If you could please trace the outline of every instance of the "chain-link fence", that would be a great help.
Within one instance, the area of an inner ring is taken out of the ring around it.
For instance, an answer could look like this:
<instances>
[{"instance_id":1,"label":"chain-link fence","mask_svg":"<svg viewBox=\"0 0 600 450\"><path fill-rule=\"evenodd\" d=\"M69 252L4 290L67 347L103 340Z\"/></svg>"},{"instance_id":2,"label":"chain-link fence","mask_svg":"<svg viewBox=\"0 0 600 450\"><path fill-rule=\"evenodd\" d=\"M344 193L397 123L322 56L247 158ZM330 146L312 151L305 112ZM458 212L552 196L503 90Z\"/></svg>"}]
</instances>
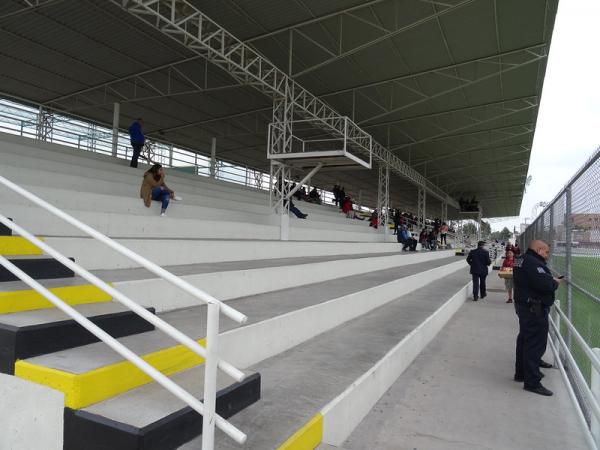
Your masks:
<instances>
[{"instance_id":1,"label":"chain-link fence","mask_svg":"<svg viewBox=\"0 0 600 450\"><path fill-rule=\"evenodd\" d=\"M577 331L591 348L600 348L600 147L596 152L538 217L520 236L520 245L524 249L532 239L542 239L551 246L551 258L548 264L555 273L565 276L566 282L562 284L557 294L560 306ZM593 367L588 356L563 323L561 333L584 379L574 376L574 369L568 359L561 357L587 421L591 423L593 415L589 397L584 394L591 385Z\"/></svg>"}]
</instances>

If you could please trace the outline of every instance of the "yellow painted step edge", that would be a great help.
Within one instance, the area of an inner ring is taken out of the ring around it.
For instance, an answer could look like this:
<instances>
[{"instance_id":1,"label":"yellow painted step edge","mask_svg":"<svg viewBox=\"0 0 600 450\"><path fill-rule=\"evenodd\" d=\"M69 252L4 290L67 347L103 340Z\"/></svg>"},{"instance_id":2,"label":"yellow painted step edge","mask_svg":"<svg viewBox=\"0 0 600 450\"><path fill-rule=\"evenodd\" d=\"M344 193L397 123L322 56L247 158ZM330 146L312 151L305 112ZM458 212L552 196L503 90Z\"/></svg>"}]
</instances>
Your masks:
<instances>
[{"instance_id":1,"label":"yellow painted step edge","mask_svg":"<svg viewBox=\"0 0 600 450\"><path fill-rule=\"evenodd\" d=\"M19 236L0 236L0 255L6 256L27 255L41 255L43 254L42 250L37 247L24 238ZM41 236L37 238L43 241L44 240Z\"/></svg>"},{"instance_id":2,"label":"yellow painted step edge","mask_svg":"<svg viewBox=\"0 0 600 450\"><path fill-rule=\"evenodd\" d=\"M20 290L14 291L0 292L0 314L4 314L50 308L54 308L54 305L34 290ZM73 306L83 304L107 302L111 301L113 297L93 285L85 284L83 285L58 287L48 289L53 293L68 304Z\"/></svg>"},{"instance_id":3,"label":"yellow painted step edge","mask_svg":"<svg viewBox=\"0 0 600 450\"><path fill-rule=\"evenodd\" d=\"M277 450L313 450L322 442L323 434L323 417L321 413L318 413L312 418L281 445Z\"/></svg>"},{"instance_id":4,"label":"yellow painted step edge","mask_svg":"<svg viewBox=\"0 0 600 450\"><path fill-rule=\"evenodd\" d=\"M109 365L80 374L75 374L34 364L22 360L15 363L15 376L61 391L65 394L65 406L74 409L79 409L107 399L148 383L153 380L127 360L122 362ZM204 359L192 352L181 344L142 356L144 360L164 374L169 375L194 367L203 363ZM200 339L198 343L205 347L205 339Z\"/></svg>"}]
</instances>

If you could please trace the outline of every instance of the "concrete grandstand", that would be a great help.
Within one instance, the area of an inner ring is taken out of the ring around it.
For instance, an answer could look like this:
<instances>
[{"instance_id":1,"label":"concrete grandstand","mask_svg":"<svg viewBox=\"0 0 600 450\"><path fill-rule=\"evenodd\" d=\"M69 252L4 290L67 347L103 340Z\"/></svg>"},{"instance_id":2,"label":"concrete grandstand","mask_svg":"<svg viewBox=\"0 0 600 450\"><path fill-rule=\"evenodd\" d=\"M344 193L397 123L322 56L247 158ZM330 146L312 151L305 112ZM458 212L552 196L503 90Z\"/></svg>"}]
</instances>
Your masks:
<instances>
[{"instance_id":1,"label":"concrete grandstand","mask_svg":"<svg viewBox=\"0 0 600 450\"><path fill-rule=\"evenodd\" d=\"M511 373L512 314L492 302L476 312L465 307L470 285L463 258L455 256L460 234L438 251L402 252L390 230L392 208L412 213L415 233L437 219L458 225L461 219L517 215L523 194L557 1L430 0L313 1L95 0L10 0L0 3L0 202L0 401L5 432L0 437L0 449L113 449L514 448L585 448L577 420L548 412L534 439L525 424L545 404L526 400L510 379L483 369L495 359ZM145 208L138 194L147 164L131 169L126 129L137 117L143 117L147 158L167 167L167 182L184 200L170 203L166 218L159 217L160 204ZM336 184L344 186L359 211L376 211L384 226L376 230L365 221L348 219L331 200L330 189ZM323 205L297 201L308 221L289 216L291 183L318 188ZM468 399L470 387L483 397L488 392L514 431L511 439L483 428L503 426L497 414L477 419L487 402ZM437 372L448 374L440 381L452 394L420 402L430 392L413 381ZM562 412L573 408L558 374L548 375ZM446 426L440 416L456 414L455 405L479 428ZM470 355L476 355L469 375L460 372ZM460 200L474 198L478 207L465 211ZM496 343L483 349L477 343L487 335ZM562 427L559 439L544 434ZM433 365L447 357L454 363Z\"/></svg>"}]
</instances>

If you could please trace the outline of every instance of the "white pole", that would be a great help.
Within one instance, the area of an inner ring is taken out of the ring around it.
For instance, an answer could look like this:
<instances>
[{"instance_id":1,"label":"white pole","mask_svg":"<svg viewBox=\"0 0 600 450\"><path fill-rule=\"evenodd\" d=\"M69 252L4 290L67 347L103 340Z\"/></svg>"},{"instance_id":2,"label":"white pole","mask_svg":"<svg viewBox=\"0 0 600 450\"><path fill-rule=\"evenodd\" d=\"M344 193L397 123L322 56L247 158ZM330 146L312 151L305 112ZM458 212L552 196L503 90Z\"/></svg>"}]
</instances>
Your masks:
<instances>
[{"instance_id":1,"label":"white pole","mask_svg":"<svg viewBox=\"0 0 600 450\"><path fill-rule=\"evenodd\" d=\"M598 403L600 403L600 373L593 365L591 368L591 390L592 394ZM592 414L591 417L591 432L595 442L598 447L600 447L600 420ZM600 348L595 348L592 350L600 360Z\"/></svg>"},{"instance_id":2,"label":"white pole","mask_svg":"<svg viewBox=\"0 0 600 450\"><path fill-rule=\"evenodd\" d=\"M206 349L183 333L177 329L129 298L113 287L81 267L72 261L7 218L0 214L0 222L14 231L35 245L49 255L97 287L101 289L113 297L113 299L121 303L137 314L174 339L187 347L203 358L206 356ZM218 362L221 369L238 381L243 380L245 374L227 362L222 360Z\"/></svg>"},{"instance_id":3,"label":"white pole","mask_svg":"<svg viewBox=\"0 0 600 450\"><path fill-rule=\"evenodd\" d=\"M197 288L154 263L132 251L126 247L94 229L19 186L4 177L0 176L0 183L19 194L58 217L111 248L139 264L143 267L193 296L205 302L213 301L221 303L209 294ZM247 321L247 316L225 304L221 304L223 313L238 323L242 324Z\"/></svg>"},{"instance_id":4,"label":"white pole","mask_svg":"<svg viewBox=\"0 0 600 450\"><path fill-rule=\"evenodd\" d=\"M115 339L72 307L67 304L4 257L0 255L0 264L52 303L59 309L71 317L78 323L104 342L116 352L129 361L191 407L200 414L204 414L204 405L189 393ZM238 443L243 444L246 440L246 435L220 416L216 416L215 419L221 429Z\"/></svg>"},{"instance_id":5,"label":"white pole","mask_svg":"<svg viewBox=\"0 0 600 450\"><path fill-rule=\"evenodd\" d=\"M215 178L216 176L216 137L212 137L211 142L211 150L210 171L210 178Z\"/></svg>"},{"instance_id":6,"label":"white pole","mask_svg":"<svg viewBox=\"0 0 600 450\"><path fill-rule=\"evenodd\" d=\"M207 303L207 324L206 347L206 355L204 373L204 396L203 400L204 408L202 432L202 450L214 450L214 444L215 421L217 378L218 344L219 316L219 305L213 302Z\"/></svg>"},{"instance_id":7,"label":"white pole","mask_svg":"<svg viewBox=\"0 0 600 450\"><path fill-rule=\"evenodd\" d=\"M113 116L112 139L112 156L116 157L118 153L118 141L119 123L120 107L120 103L116 102L115 101L113 111Z\"/></svg>"}]
</instances>

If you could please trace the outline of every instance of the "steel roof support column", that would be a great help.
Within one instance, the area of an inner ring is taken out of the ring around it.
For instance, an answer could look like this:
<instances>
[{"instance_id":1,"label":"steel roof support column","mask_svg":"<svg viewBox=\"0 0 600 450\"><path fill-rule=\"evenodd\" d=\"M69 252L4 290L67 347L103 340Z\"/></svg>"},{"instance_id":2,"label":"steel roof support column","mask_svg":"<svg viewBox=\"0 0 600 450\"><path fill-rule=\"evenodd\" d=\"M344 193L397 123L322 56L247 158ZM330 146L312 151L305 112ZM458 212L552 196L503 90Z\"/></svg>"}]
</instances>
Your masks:
<instances>
[{"instance_id":1,"label":"steel roof support column","mask_svg":"<svg viewBox=\"0 0 600 450\"><path fill-rule=\"evenodd\" d=\"M441 207L441 215L440 219L442 222L443 223L447 223L448 217L448 205L446 202L442 202Z\"/></svg>"},{"instance_id":2,"label":"steel roof support column","mask_svg":"<svg viewBox=\"0 0 600 450\"><path fill-rule=\"evenodd\" d=\"M383 229L383 239L385 243L387 240L387 236L389 233L388 225L387 221L389 213L389 164L379 164L378 191L378 205L377 203L379 221Z\"/></svg>"},{"instance_id":3,"label":"steel roof support column","mask_svg":"<svg viewBox=\"0 0 600 450\"><path fill-rule=\"evenodd\" d=\"M290 190L289 180L291 179L291 172L290 167L272 159L270 172L272 185L271 194L271 206L273 207L280 217L280 240L285 241L289 240L289 212L291 200L286 199Z\"/></svg>"},{"instance_id":4,"label":"steel roof support column","mask_svg":"<svg viewBox=\"0 0 600 450\"><path fill-rule=\"evenodd\" d=\"M118 153L118 140L119 126L120 104L117 102L115 102L113 108L113 116L112 139L112 157L116 157Z\"/></svg>"},{"instance_id":5,"label":"steel roof support column","mask_svg":"<svg viewBox=\"0 0 600 450\"><path fill-rule=\"evenodd\" d=\"M54 121L54 115L53 111L44 108L40 105L38 113L36 129L36 139L46 141L51 141L52 137Z\"/></svg>"},{"instance_id":6,"label":"steel roof support column","mask_svg":"<svg viewBox=\"0 0 600 450\"><path fill-rule=\"evenodd\" d=\"M210 170L210 178L216 178L217 170L216 149L216 137L212 137L211 142L211 149Z\"/></svg>"},{"instance_id":7,"label":"steel roof support column","mask_svg":"<svg viewBox=\"0 0 600 450\"><path fill-rule=\"evenodd\" d=\"M417 223L420 229L425 228L426 224L426 190L420 187L418 190L417 215L418 220Z\"/></svg>"}]
</instances>

